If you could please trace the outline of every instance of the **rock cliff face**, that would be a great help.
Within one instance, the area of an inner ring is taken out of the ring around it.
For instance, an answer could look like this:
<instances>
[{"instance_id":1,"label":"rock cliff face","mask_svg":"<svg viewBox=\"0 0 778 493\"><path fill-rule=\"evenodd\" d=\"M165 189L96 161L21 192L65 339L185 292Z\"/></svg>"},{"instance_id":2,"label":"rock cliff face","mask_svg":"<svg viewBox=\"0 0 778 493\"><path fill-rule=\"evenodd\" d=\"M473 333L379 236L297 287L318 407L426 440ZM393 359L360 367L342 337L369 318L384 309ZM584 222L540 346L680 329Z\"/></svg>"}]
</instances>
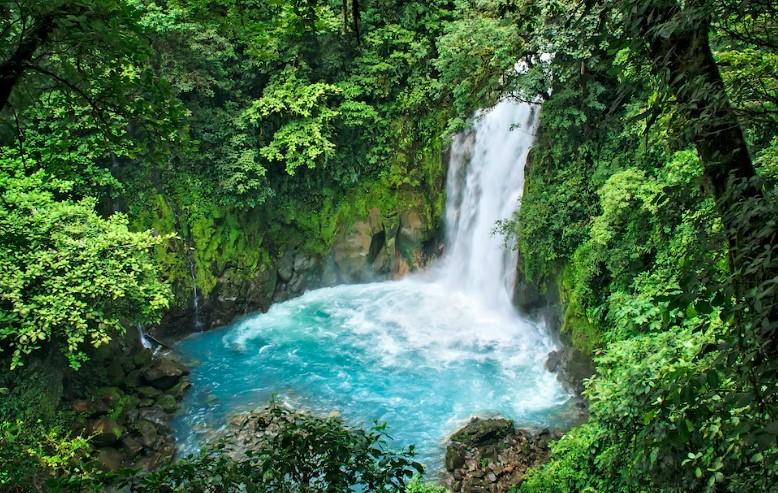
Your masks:
<instances>
[{"instance_id":1,"label":"rock cliff face","mask_svg":"<svg viewBox=\"0 0 778 493\"><path fill-rule=\"evenodd\" d=\"M548 370L557 374L558 380L575 393L580 395L584 388L584 380L592 376L594 372L594 366L591 356L575 348L569 339L569 335L561 329L562 325L561 316L565 301L560 293L556 283L551 279L541 286L528 280L519 267L516 278L516 284L514 294L514 303L522 311L539 320L543 321L560 343L560 349L550 353L545 365Z\"/></svg>"},{"instance_id":2,"label":"rock cliff face","mask_svg":"<svg viewBox=\"0 0 778 493\"><path fill-rule=\"evenodd\" d=\"M410 208L398 211L373 207L365 210L352 221L338 226L331 246L326 254L310 253L302 246L279 251L269 263L257 266L253 272L242 272L235 266L225 264L208 296L202 297L198 294L197 304L192 302L170 310L161 324L149 330L157 338L173 338L198 330L205 330L223 325L246 313L259 310L265 311L273 304L302 294L307 290L340 284L366 282L385 279L399 278L410 272L420 269L441 250L439 221L419 208Z\"/></svg>"},{"instance_id":3,"label":"rock cliff face","mask_svg":"<svg viewBox=\"0 0 778 493\"><path fill-rule=\"evenodd\" d=\"M563 330L563 315L567 302L564 291L560 289L559 279L563 266L560 265L556 277L537 282L527 276L524 270L521 251L519 251L514 289L514 305L521 311L538 320L542 320L560 344L560 349L550 353L545 365L548 370L555 373L562 384L579 396L584 389L584 381L593 375L595 370L591 355L583 352L574 346L568 333ZM530 171L532 165L531 152L525 167L524 195L526 194L532 179ZM582 419L586 412L586 404L581 399Z\"/></svg>"}]
</instances>

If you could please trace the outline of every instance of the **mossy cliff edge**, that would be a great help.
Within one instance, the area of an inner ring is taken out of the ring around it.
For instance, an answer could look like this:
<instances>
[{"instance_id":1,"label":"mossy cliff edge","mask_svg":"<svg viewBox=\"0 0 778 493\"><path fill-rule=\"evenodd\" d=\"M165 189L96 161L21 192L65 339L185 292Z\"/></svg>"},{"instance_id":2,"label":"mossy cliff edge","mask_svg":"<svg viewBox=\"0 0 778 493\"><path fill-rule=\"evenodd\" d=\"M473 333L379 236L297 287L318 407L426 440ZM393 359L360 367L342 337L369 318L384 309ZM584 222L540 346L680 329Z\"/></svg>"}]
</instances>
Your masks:
<instances>
[{"instance_id":1,"label":"mossy cliff edge","mask_svg":"<svg viewBox=\"0 0 778 493\"><path fill-rule=\"evenodd\" d=\"M140 191L127 202L134 227L140 230L150 229L161 235L173 233L174 237L155 251L156 260L174 289L175 303L154 333L161 336L173 336L223 325L248 312L268 309L271 304L302 294L306 290L338 284L400 277L423 266L438 251L445 192L446 158L443 138L436 138L423 145L398 152L388 169L393 170L341 193L325 189L311 202L295 198L277 197L260 206L247 209L226 208L198 194L196 184L191 188L161 186Z\"/></svg>"}]
</instances>

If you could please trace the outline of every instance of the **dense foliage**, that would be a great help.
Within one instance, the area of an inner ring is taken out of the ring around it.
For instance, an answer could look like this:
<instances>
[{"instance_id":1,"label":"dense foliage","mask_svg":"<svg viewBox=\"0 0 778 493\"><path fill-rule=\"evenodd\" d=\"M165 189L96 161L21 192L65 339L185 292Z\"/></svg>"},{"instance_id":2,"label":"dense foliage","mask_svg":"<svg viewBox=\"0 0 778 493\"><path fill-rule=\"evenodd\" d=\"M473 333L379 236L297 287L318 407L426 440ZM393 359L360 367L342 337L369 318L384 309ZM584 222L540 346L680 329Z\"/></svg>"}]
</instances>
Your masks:
<instances>
[{"instance_id":1,"label":"dense foliage","mask_svg":"<svg viewBox=\"0 0 778 493\"><path fill-rule=\"evenodd\" d=\"M318 255L329 250L339 225L353 221L356 202L393 211L404 204L420 205L418 196L401 192L411 189L434 200L441 193L440 136L449 114L431 61L437 56L436 39L451 12L447 1L435 1L422 5L391 1L357 2L359 39L354 31L352 8L342 12L342 2L251 2L223 2L216 10L196 2L139 2L140 25L149 33L162 61L159 68L186 112L190 145L176 148L170 160L135 163L118 170L129 192L121 195L138 227L178 232L182 238L173 244L176 256L160 256L180 303L188 303L192 292L190 267L192 263L198 292L207 297L228 267L238 278L251 275L285 250L298 248ZM442 211L425 211L430 217Z\"/></svg>"},{"instance_id":2,"label":"dense foliage","mask_svg":"<svg viewBox=\"0 0 778 493\"><path fill-rule=\"evenodd\" d=\"M330 247L338 227L373 206L390 211L412 205L433 222L442 205L441 135L451 113L431 61L437 57L437 38L454 12L449 2L435 1L422 5L391 1L361 2L313 1L29 0L0 3L0 344L0 365L14 370L2 376L0 490L44 490L49 479L68 477L86 486L99 483L94 455L77 416L64 409L63 388L91 371L89 356L111 341L111 350L120 350L117 340L138 325L157 321L169 303L188 304L195 284L197 294L207 296L229 267L236 277L252 275L293 247L320 254Z\"/></svg>"},{"instance_id":3,"label":"dense foliage","mask_svg":"<svg viewBox=\"0 0 778 493\"><path fill-rule=\"evenodd\" d=\"M65 363L54 352L44 360L34 359L23 367L0 375L0 489L11 492L47 491L49 480L59 476L69 476L84 481L95 479L97 471L89 438L73 432L74 416L67 410L60 408L59 401L63 390L62 367Z\"/></svg>"},{"instance_id":4,"label":"dense foliage","mask_svg":"<svg viewBox=\"0 0 778 493\"><path fill-rule=\"evenodd\" d=\"M234 492L248 491L280 493L346 491L403 492L413 476L422 471L422 466L412 460L413 449L397 453L387 448L383 425L369 431L347 428L339 418L331 417L321 418L291 411L279 405L273 405L267 409L274 430L266 436L258 450L248 450L244 457L232 458L218 446L159 469L154 472L135 476L126 481L131 490L139 493L168 491L205 492L213 491Z\"/></svg>"},{"instance_id":5,"label":"dense foliage","mask_svg":"<svg viewBox=\"0 0 778 493\"><path fill-rule=\"evenodd\" d=\"M149 256L150 250L166 239L128 231L126 217L118 213L105 220L95 213L93 198L56 200L56 196L67 196L72 190L72 182L49 178L43 170L28 171L19 159L10 158L1 162L0 228L4 232L0 241L0 339L11 357L10 364L12 369L23 364L23 357L42 346L59 347L75 369L86 359L85 346L99 347L130 324L154 322L169 302L169 290L158 278L158 273Z\"/></svg>"}]
</instances>

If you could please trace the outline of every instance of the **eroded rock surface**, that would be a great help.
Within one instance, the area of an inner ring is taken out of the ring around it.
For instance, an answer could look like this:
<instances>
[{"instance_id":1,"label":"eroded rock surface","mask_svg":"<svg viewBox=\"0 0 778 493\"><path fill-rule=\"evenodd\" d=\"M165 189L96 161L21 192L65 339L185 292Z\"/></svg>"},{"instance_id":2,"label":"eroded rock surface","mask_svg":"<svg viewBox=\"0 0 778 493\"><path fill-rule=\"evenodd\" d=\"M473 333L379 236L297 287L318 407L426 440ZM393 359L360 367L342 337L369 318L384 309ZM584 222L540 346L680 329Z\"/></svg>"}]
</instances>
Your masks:
<instances>
[{"instance_id":1,"label":"eroded rock surface","mask_svg":"<svg viewBox=\"0 0 778 493\"><path fill-rule=\"evenodd\" d=\"M509 491L511 487L521 484L528 469L547 460L549 452L548 444L553 438L558 438L562 434L544 430L539 432L522 429L515 429L512 421L501 418L482 419L476 417L450 437L446 450L445 463L446 471L443 475L442 484L456 493L501 493Z\"/></svg>"}]
</instances>

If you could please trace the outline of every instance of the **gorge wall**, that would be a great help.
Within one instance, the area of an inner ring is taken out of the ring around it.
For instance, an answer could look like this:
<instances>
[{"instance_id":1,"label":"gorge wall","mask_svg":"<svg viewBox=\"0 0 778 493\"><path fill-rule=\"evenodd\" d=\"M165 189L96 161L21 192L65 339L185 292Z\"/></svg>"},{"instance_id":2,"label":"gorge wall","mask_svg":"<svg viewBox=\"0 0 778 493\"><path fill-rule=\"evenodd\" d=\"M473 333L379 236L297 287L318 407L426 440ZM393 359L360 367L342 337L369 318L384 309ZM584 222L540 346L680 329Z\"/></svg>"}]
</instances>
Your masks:
<instances>
[{"instance_id":1,"label":"gorge wall","mask_svg":"<svg viewBox=\"0 0 778 493\"><path fill-rule=\"evenodd\" d=\"M167 247L156 252L156 256L175 292L175 303L158 326L148 329L158 338L173 338L192 332L221 326L246 313L268 309L271 304L297 296L308 290L332 285L396 278L421 268L442 249L441 241L446 165L445 153L438 145L422 165L429 171L424 182L393 187L381 179L310 208L273 203L245 211L223 210L212 206L203 213L183 213L173 198L156 193L146 214L135 218L140 227L149 227L161 234L174 234Z\"/></svg>"}]
</instances>

